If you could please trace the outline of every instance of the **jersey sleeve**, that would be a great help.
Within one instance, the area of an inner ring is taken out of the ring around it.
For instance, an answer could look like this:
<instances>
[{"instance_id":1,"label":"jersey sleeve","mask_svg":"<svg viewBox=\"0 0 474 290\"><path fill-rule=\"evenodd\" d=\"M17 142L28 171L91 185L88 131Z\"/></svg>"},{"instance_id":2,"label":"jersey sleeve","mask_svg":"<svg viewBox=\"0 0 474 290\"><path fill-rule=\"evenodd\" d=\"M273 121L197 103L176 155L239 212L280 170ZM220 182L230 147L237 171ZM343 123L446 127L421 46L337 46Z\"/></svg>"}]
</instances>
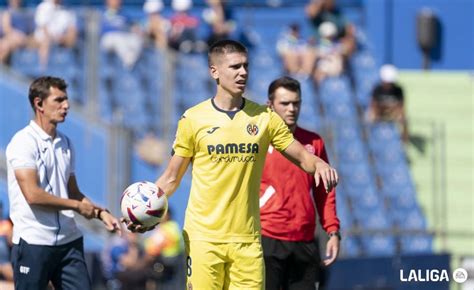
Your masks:
<instances>
[{"instance_id":1,"label":"jersey sleeve","mask_svg":"<svg viewBox=\"0 0 474 290\"><path fill-rule=\"evenodd\" d=\"M8 146L6 152L6 156L7 160L10 164L14 170L19 169L25 169L27 168L36 169L36 158L38 153L38 149L35 141L31 138L26 139L20 138L17 134L12 140Z\"/></svg>"},{"instance_id":2,"label":"jersey sleeve","mask_svg":"<svg viewBox=\"0 0 474 290\"><path fill-rule=\"evenodd\" d=\"M194 134L192 129L191 120L184 115L183 115L179 121L178 124L175 141L173 145L173 150L176 155L183 157L193 157L195 152L194 147L195 142L194 141Z\"/></svg>"},{"instance_id":3,"label":"jersey sleeve","mask_svg":"<svg viewBox=\"0 0 474 290\"><path fill-rule=\"evenodd\" d=\"M294 140L293 134L291 132L288 127L277 113L270 111L270 115L269 128L271 144L272 144L274 148L281 152L285 150Z\"/></svg>"}]
</instances>

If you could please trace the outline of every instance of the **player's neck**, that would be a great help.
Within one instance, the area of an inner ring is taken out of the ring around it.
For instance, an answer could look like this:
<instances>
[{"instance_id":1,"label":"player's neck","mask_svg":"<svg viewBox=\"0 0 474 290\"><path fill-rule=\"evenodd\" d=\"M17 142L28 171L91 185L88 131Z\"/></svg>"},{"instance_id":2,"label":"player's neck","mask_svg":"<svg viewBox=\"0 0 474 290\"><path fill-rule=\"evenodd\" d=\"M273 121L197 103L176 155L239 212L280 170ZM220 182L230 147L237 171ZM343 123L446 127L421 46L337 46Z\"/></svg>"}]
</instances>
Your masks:
<instances>
[{"instance_id":1,"label":"player's neck","mask_svg":"<svg viewBox=\"0 0 474 290\"><path fill-rule=\"evenodd\" d=\"M56 135L56 129L57 125L48 121L40 116L37 115L34 120L35 123L46 133L54 139Z\"/></svg>"},{"instance_id":2,"label":"player's neck","mask_svg":"<svg viewBox=\"0 0 474 290\"><path fill-rule=\"evenodd\" d=\"M242 107L243 99L242 95L233 96L229 94L219 94L218 92L214 98L214 104L220 109L226 111L233 111L238 110Z\"/></svg>"},{"instance_id":3,"label":"player's neck","mask_svg":"<svg viewBox=\"0 0 474 290\"><path fill-rule=\"evenodd\" d=\"M288 127L293 134L295 133L297 126L297 124L293 124L295 125L288 126Z\"/></svg>"}]
</instances>

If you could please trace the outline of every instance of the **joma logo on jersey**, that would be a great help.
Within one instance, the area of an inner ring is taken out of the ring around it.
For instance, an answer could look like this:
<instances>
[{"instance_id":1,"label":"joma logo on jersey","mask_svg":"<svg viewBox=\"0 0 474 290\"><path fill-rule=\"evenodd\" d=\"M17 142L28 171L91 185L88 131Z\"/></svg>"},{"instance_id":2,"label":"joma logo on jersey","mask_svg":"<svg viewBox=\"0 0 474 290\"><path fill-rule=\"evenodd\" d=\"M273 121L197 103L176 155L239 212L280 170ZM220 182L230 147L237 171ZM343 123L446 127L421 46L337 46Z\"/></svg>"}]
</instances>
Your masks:
<instances>
[{"instance_id":1,"label":"joma logo on jersey","mask_svg":"<svg viewBox=\"0 0 474 290\"><path fill-rule=\"evenodd\" d=\"M208 152L209 155L214 154L224 154L245 153L258 153L259 149L259 147L257 143L229 143L227 144L223 144L209 145L207 146Z\"/></svg>"}]
</instances>

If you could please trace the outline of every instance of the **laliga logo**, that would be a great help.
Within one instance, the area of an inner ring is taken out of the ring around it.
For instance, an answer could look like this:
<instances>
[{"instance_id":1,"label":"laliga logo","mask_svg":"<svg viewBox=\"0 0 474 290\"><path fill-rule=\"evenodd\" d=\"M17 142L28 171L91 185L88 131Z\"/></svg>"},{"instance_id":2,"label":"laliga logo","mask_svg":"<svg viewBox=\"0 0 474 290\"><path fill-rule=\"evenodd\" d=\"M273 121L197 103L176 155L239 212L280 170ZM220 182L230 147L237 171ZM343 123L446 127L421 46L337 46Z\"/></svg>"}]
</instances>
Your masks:
<instances>
[{"instance_id":1,"label":"laliga logo","mask_svg":"<svg viewBox=\"0 0 474 290\"><path fill-rule=\"evenodd\" d=\"M445 281L449 282L449 276L447 270L429 269L423 270L419 270L411 269L408 274L408 276L406 276L403 269L400 269L400 282L440 282ZM464 268L459 268L453 271L453 280L458 283L463 283L467 280L468 276L467 272Z\"/></svg>"}]
</instances>

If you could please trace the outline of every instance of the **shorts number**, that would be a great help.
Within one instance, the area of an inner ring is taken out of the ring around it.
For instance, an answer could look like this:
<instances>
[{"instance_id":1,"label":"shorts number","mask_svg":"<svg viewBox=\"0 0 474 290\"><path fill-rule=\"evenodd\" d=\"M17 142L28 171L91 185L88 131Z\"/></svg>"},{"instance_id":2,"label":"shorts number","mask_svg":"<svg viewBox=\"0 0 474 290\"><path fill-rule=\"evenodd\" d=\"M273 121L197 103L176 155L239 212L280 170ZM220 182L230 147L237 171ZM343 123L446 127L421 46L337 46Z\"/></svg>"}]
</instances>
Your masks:
<instances>
[{"instance_id":1,"label":"shorts number","mask_svg":"<svg viewBox=\"0 0 474 290\"><path fill-rule=\"evenodd\" d=\"M190 256L188 256L187 259L187 275L189 278L192 274L192 260Z\"/></svg>"}]
</instances>

